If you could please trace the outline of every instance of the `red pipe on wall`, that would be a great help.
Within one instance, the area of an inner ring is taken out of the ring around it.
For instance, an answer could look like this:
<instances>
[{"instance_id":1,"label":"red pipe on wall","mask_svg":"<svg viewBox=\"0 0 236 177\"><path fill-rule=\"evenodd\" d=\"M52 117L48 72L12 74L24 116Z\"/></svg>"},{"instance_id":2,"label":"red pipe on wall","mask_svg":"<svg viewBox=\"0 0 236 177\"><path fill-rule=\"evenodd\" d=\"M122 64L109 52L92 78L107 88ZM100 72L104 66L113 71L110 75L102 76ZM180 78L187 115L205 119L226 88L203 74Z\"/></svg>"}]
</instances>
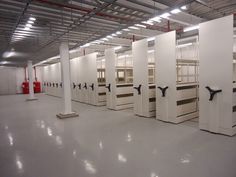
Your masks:
<instances>
[{"instance_id":1,"label":"red pipe on wall","mask_svg":"<svg viewBox=\"0 0 236 177\"><path fill-rule=\"evenodd\" d=\"M24 67L25 80L25 82L27 82L27 78L26 67Z\"/></svg>"},{"instance_id":2,"label":"red pipe on wall","mask_svg":"<svg viewBox=\"0 0 236 177\"><path fill-rule=\"evenodd\" d=\"M170 26L170 21L168 19L167 24L168 32L171 31Z\"/></svg>"},{"instance_id":3,"label":"red pipe on wall","mask_svg":"<svg viewBox=\"0 0 236 177\"><path fill-rule=\"evenodd\" d=\"M35 80L37 83L37 78L36 67L34 67Z\"/></svg>"},{"instance_id":4,"label":"red pipe on wall","mask_svg":"<svg viewBox=\"0 0 236 177\"><path fill-rule=\"evenodd\" d=\"M133 35L133 43L135 40L135 35Z\"/></svg>"}]
</instances>

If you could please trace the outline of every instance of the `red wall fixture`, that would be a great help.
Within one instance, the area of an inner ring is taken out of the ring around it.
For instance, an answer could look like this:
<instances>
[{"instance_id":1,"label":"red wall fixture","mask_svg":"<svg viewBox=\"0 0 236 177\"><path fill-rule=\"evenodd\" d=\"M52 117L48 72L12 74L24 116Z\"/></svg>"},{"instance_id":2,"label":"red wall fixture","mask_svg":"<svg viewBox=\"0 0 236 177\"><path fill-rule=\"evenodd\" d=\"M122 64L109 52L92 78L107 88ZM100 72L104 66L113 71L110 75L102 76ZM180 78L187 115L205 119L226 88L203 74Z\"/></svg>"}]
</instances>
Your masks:
<instances>
[{"instance_id":1,"label":"red wall fixture","mask_svg":"<svg viewBox=\"0 0 236 177\"><path fill-rule=\"evenodd\" d=\"M40 93L41 91L41 83L37 81L36 81L32 84L34 84L34 93Z\"/></svg>"},{"instance_id":2,"label":"red wall fixture","mask_svg":"<svg viewBox=\"0 0 236 177\"><path fill-rule=\"evenodd\" d=\"M29 82L23 82L22 85L22 93L25 94L29 94ZM34 93L40 93L41 91L41 83L36 81L33 83L34 87Z\"/></svg>"},{"instance_id":3,"label":"red wall fixture","mask_svg":"<svg viewBox=\"0 0 236 177\"><path fill-rule=\"evenodd\" d=\"M23 82L22 85L22 93L25 94L29 94L29 82Z\"/></svg>"}]
</instances>

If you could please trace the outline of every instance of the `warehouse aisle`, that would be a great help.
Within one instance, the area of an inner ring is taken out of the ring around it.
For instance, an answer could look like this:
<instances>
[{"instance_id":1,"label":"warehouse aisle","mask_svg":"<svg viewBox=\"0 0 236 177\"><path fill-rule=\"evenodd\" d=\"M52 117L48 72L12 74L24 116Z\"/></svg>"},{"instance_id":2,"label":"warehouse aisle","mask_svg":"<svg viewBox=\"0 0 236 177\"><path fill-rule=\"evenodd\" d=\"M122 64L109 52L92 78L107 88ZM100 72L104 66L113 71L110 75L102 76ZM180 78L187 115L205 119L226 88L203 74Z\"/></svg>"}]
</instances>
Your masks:
<instances>
[{"instance_id":1,"label":"warehouse aisle","mask_svg":"<svg viewBox=\"0 0 236 177\"><path fill-rule=\"evenodd\" d=\"M87 177L91 176L98 177L208 177L236 177L236 172L235 168L236 160L236 137L231 138L226 136L211 134L197 129L197 122L193 121L188 122L178 125L168 124L152 119L139 118L133 115L132 110L118 111L112 111L108 110L104 107L95 107L73 102L73 109L80 113L80 117L63 120L57 119L55 115L60 112L62 106L60 98L43 95L45 94L36 95L40 100L32 102L25 102L26 96L22 95L12 96L0 96L0 176L5 177Z\"/></svg>"}]
</instances>

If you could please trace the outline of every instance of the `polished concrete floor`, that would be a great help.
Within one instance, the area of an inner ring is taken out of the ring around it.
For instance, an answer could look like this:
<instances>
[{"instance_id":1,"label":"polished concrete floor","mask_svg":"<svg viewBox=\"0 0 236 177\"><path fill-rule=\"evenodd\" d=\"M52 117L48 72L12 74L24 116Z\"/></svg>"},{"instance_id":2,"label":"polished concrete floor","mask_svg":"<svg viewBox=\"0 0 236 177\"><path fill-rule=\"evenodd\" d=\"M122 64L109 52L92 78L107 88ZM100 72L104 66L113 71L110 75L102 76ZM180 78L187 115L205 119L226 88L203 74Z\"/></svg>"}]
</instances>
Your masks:
<instances>
[{"instance_id":1,"label":"polished concrete floor","mask_svg":"<svg viewBox=\"0 0 236 177\"><path fill-rule=\"evenodd\" d=\"M73 109L80 113L80 117L63 120L57 119L55 115L60 112L62 106L61 99L40 94L42 95L37 95L39 101L25 102L25 95L9 96L0 96L0 177L91 177L204 177L236 177L236 137L230 137L208 133L197 129L197 121L191 121L176 125L164 123L153 119L148 119L137 117L132 114L132 110L118 111L112 111L108 110L104 107L95 107L78 103L73 103Z\"/></svg>"}]
</instances>

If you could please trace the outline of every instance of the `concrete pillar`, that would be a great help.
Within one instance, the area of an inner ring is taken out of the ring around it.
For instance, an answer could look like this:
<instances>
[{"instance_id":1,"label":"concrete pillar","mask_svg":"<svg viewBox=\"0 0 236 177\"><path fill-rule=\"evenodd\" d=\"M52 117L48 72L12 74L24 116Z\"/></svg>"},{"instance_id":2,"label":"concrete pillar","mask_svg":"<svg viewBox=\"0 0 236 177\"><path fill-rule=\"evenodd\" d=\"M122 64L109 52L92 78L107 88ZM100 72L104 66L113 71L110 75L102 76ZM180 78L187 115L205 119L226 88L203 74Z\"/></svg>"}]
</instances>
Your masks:
<instances>
[{"instance_id":1,"label":"concrete pillar","mask_svg":"<svg viewBox=\"0 0 236 177\"><path fill-rule=\"evenodd\" d=\"M29 101L37 100L37 98L35 98L34 93L33 77L33 72L32 61L29 60L28 63L27 67L28 69L29 86L29 98L26 100Z\"/></svg>"},{"instance_id":2,"label":"concrete pillar","mask_svg":"<svg viewBox=\"0 0 236 177\"><path fill-rule=\"evenodd\" d=\"M63 92L63 103L64 109L61 113L56 116L59 118L65 118L74 117L78 116L78 114L74 112L72 112L71 97L71 83L70 68L69 53L69 49L68 42L62 42L60 45L60 53L61 71L62 78Z\"/></svg>"}]
</instances>

